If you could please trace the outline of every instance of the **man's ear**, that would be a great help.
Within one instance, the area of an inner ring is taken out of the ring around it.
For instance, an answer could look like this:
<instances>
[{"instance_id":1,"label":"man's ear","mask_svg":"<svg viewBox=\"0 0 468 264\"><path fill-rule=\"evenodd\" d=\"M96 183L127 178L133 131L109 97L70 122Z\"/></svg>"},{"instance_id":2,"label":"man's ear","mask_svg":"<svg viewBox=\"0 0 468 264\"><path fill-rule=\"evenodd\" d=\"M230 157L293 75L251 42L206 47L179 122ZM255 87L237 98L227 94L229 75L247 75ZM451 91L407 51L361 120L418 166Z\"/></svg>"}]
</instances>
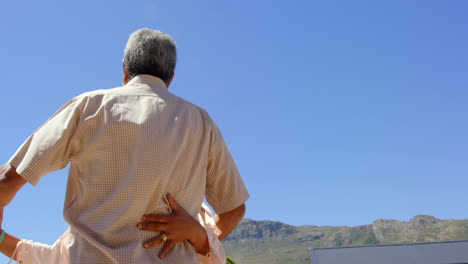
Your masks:
<instances>
[{"instance_id":1,"label":"man's ear","mask_svg":"<svg viewBox=\"0 0 468 264\"><path fill-rule=\"evenodd\" d=\"M174 77L174 73L173 73L171 78L170 79L166 84L166 86L168 89Z\"/></svg>"},{"instance_id":2,"label":"man's ear","mask_svg":"<svg viewBox=\"0 0 468 264\"><path fill-rule=\"evenodd\" d=\"M125 61L122 62L123 76L123 84L125 85L128 81L128 77L127 73L125 69Z\"/></svg>"}]
</instances>

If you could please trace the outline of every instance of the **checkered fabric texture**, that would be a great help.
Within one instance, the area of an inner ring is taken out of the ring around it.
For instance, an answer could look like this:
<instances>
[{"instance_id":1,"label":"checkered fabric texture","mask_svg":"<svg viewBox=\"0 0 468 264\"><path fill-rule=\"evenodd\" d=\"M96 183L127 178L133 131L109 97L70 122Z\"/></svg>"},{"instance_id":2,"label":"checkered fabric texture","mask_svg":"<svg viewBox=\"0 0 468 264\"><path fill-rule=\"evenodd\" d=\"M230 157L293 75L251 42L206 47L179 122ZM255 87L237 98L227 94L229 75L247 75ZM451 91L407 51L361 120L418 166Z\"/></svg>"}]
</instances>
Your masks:
<instances>
[{"instance_id":1,"label":"checkered fabric texture","mask_svg":"<svg viewBox=\"0 0 468 264\"><path fill-rule=\"evenodd\" d=\"M179 242L163 261L157 256L163 246L144 249L141 244L159 233L138 230L136 225L144 214L169 214L170 210L165 198L166 193L171 193L175 200L194 217L198 214L205 195L208 202L217 214L235 209L249 198L247 191L219 130L206 111L170 93L161 79L148 75L138 75L123 87L89 92L73 98L28 138L14 155L9 162L25 180L34 185L47 173L63 168L70 164L64 208L64 217L71 227L72 238L69 243L70 263L198 263L192 246L187 242Z\"/></svg>"}]
</instances>

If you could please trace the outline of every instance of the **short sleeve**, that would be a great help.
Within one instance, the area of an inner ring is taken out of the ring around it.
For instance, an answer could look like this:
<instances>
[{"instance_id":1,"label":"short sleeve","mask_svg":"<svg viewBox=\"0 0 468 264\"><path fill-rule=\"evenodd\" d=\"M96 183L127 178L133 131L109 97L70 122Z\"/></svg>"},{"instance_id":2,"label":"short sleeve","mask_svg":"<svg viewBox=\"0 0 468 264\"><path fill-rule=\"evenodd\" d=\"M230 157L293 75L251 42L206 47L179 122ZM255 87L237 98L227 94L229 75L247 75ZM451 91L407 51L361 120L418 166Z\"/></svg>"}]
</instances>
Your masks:
<instances>
[{"instance_id":1,"label":"short sleeve","mask_svg":"<svg viewBox=\"0 0 468 264\"><path fill-rule=\"evenodd\" d=\"M74 98L61 107L55 114L33 133L21 146L9 161L10 165L16 168L17 172L27 181L33 185L36 186L42 176L53 171L66 167L70 160L73 150L71 142L77 128L80 119L79 100Z\"/></svg>"},{"instance_id":2,"label":"short sleeve","mask_svg":"<svg viewBox=\"0 0 468 264\"><path fill-rule=\"evenodd\" d=\"M201 210L198 216L199 223L203 226L206 232L209 241L210 251L206 255L202 255L198 253L196 254L200 264L208 263L211 264L224 264L226 259L224 249L221 243L218 238L216 224L212 215L209 208L203 203Z\"/></svg>"},{"instance_id":3,"label":"short sleeve","mask_svg":"<svg viewBox=\"0 0 468 264\"><path fill-rule=\"evenodd\" d=\"M233 210L243 204L249 197L247 190L223 138L219 129L213 121L209 118L210 124L210 144L208 160L206 195L207 201L216 213L219 214Z\"/></svg>"},{"instance_id":4,"label":"short sleeve","mask_svg":"<svg viewBox=\"0 0 468 264\"><path fill-rule=\"evenodd\" d=\"M205 227L205 231L206 231L210 247L210 251L205 255L200 254L196 253L197 258L200 264L205 264L203 263L212 264L221 264L225 263L225 259L226 259L223 246L217 237L210 229Z\"/></svg>"},{"instance_id":5,"label":"short sleeve","mask_svg":"<svg viewBox=\"0 0 468 264\"><path fill-rule=\"evenodd\" d=\"M68 249L59 238L52 246L36 242L29 240L23 240L19 242L17 246L18 250L17 257L17 263L24 264L42 264L55 263L66 264L70 263Z\"/></svg>"}]
</instances>

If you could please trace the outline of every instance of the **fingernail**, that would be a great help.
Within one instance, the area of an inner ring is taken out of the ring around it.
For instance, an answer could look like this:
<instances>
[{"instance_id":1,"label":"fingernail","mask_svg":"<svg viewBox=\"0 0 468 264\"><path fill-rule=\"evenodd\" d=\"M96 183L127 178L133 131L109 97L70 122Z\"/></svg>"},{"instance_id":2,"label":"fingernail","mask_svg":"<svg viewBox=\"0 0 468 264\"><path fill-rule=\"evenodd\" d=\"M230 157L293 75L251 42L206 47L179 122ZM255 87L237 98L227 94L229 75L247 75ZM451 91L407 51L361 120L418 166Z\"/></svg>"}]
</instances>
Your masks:
<instances>
[{"instance_id":1,"label":"fingernail","mask_svg":"<svg viewBox=\"0 0 468 264\"><path fill-rule=\"evenodd\" d=\"M146 220L146 216L142 216L142 220Z\"/></svg>"},{"instance_id":2,"label":"fingernail","mask_svg":"<svg viewBox=\"0 0 468 264\"><path fill-rule=\"evenodd\" d=\"M137 226L138 228L142 228L144 226L142 224L138 224Z\"/></svg>"},{"instance_id":3,"label":"fingernail","mask_svg":"<svg viewBox=\"0 0 468 264\"><path fill-rule=\"evenodd\" d=\"M144 248L148 248L149 246L150 245L146 243L142 246L144 246Z\"/></svg>"}]
</instances>

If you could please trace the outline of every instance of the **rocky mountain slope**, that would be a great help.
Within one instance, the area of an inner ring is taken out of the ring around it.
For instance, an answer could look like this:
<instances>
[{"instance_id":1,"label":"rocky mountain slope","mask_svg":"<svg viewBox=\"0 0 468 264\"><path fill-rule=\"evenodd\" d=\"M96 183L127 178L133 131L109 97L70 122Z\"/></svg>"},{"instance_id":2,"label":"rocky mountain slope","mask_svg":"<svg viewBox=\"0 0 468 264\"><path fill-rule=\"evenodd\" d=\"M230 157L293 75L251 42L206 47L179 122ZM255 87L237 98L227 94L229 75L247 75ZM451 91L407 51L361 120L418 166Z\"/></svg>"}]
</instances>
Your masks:
<instances>
[{"instance_id":1,"label":"rocky mountain slope","mask_svg":"<svg viewBox=\"0 0 468 264\"><path fill-rule=\"evenodd\" d=\"M441 241L454 240L468 240L468 220L441 220L431 216L419 215L407 222L395 220L375 220L372 224L354 227L307 226L292 226L280 222L266 221L256 221L245 218L223 242L227 255L233 257L239 264L284 263L309 263L308 249L312 247L327 247L372 244L387 244Z\"/></svg>"}]
</instances>

